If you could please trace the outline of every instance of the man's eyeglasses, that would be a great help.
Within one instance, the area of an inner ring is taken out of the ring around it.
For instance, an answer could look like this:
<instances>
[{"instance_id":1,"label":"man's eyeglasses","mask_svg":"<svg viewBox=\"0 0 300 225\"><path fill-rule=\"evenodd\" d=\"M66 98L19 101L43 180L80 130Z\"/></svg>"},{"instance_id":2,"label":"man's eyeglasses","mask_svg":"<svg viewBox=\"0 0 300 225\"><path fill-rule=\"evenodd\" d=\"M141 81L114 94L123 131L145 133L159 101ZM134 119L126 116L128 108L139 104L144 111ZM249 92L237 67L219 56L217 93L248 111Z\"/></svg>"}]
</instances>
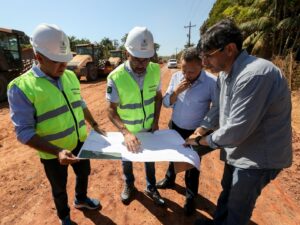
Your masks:
<instances>
[{"instance_id":1,"label":"man's eyeglasses","mask_svg":"<svg viewBox=\"0 0 300 225\"><path fill-rule=\"evenodd\" d=\"M145 65L149 63L150 62L150 58L140 58L132 57L132 63L134 63L136 65Z\"/></svg>"},{"instance_id":2,"label":"man's eyeglasses","mask_svg":"<svg viewBox=\"0 0 300 225\"><path fill-rule=\"evenodd\" d=\"M207 59L211 57L217 53L218 52L220 52L224 50L224 47L220 47L222 48L217 49L210 53L201 54L199 55L202 60L205 59Z\"/></svg>"}]
</instances>

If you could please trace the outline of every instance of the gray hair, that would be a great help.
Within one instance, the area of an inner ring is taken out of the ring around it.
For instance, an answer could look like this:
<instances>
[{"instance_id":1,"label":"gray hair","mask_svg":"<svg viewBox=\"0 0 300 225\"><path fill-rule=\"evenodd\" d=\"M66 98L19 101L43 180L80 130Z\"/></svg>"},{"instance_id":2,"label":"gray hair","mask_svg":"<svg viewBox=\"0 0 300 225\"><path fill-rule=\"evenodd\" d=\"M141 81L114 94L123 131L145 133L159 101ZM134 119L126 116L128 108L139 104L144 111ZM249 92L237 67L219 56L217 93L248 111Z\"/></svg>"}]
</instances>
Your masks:
<instances>
[{"instance_id":1,"label":"gray hair","mask_svg":"<svg viewBox=\"0 0 300 225\"><path fill-rule=\"evenodd\" d=\"M185 49L182 54L181 59L187 62L193 61L197 61L201 62L201 58L199 57L199 53L197 49L198 48L190 47L186 49Z\"/></svg>"}]
</instances>

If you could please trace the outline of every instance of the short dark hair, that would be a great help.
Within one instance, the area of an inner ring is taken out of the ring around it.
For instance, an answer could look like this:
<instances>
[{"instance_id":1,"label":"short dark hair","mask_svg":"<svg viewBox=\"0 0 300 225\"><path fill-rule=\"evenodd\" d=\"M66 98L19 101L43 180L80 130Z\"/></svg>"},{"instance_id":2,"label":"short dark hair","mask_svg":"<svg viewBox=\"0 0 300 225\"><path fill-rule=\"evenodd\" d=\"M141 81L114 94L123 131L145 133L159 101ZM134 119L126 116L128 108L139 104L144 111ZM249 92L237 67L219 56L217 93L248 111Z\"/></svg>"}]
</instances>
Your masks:
<instances>
[{"instance_id":1,"label":"short dark hair","mask_svg":"<svg viewBox=\"0 0 300 225\"><path fill-rule=\"evenodd\" d=\"M197 61L201 62L201 57L200 59L199 52L198 53L197 48L194 47L190 47L186 49L182 52L181 59L187 61L185 62Z\"/></svg>"},{"instance_id":2,"label":"short dark hair","mask_svg":"<svg viewBox=\"0 0 300 225\"><path fill-rule=\"evenodd\" d=\"M233 21L229 19L223 19L208 29L201 38L197 46L198 51L204 51L204 52L215 49L224 48L227 44L231 43L235 43L238 50L239 51L243 50L242 49L243 37L241 31Z\"/></svg>"}]
</instances>

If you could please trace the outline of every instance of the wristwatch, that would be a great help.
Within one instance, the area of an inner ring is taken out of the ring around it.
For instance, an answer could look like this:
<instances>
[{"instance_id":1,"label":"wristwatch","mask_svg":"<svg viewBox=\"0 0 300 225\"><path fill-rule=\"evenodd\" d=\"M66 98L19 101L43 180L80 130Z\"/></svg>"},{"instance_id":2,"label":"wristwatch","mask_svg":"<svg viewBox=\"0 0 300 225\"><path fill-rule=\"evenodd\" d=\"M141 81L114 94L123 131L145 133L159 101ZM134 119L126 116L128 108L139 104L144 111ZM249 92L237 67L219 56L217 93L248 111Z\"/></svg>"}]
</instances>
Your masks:
<instances>
[{"instance_id":1,"label":"wristwatch","mask_svg":"<svg viewBox=\"0 0 300 225\"><path fill-rule=\"evenodd\" d=\"M202 137L201 135L200 135L196 137L195 140L195 141L197 145L201 145L200 142L200 141Z\"/></svg>"}]
</instances>

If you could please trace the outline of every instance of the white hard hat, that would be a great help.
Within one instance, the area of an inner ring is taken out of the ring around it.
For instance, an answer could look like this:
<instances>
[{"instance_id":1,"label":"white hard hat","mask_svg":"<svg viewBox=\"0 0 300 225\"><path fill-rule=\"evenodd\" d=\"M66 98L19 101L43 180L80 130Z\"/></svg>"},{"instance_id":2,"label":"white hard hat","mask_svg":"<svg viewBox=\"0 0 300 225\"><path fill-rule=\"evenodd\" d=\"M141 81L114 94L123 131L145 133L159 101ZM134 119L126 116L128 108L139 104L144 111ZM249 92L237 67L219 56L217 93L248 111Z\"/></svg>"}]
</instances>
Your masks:
<instances>
[{"instance_id":1,"label":"white hard hat","mask_svg":"<svg viewBox=\"0 0 300 225\"><path fill-rule=\"evenodd\" d=\"M154 45L153 36L151 32L145 27L134 27L128 34L125 45L126 50L133 56L139 58L151 58L154 54Z\"/></svg>"},{"instance_id":2,"label":"white hard hat","mask_svg":"<svg viewBox=\"0 0 300 225\"><path fill-rule=\"evenodd\" d=\"M31 38L31 43L33 47L34 53L38 52L45 56L51 60L59 62L69 62L73 57L71 53L69 40L67 36L58 26L49 24L40 24L35 29Z\"/></svg>"}]
</instances>

